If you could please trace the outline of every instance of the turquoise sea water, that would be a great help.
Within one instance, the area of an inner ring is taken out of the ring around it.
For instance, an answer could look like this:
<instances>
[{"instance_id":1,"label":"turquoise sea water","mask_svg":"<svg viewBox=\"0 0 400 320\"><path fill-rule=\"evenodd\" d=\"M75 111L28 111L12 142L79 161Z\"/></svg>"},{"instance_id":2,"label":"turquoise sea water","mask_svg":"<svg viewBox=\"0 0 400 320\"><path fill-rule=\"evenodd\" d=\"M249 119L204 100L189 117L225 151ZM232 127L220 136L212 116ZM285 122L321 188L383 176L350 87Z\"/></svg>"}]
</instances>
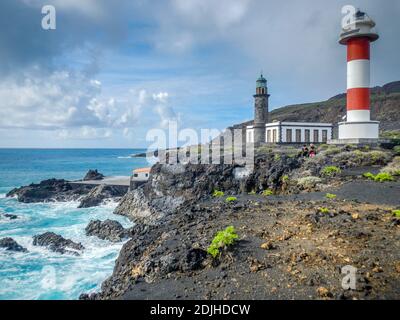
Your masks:
<instances>
[{"instance_id":1,"label":"turquoise sea water","mask_svg":"<svg viewBox=\"0 0 400 320\"><path fill-rule=\"evenodd\" d=\"M0 149L0 237L12 237L21 245L28 249L29 253L13 253L0 249L0 299L77 299L82 292L94 291L99 289L101 282L111 275L115 260L123 243L115 244L92 237L85 236L85 228L91 219L104 220L108 218L119 221L125 226L131 225L127 219L113 214L116 203L111 202L96 208L77 209L78 202L28 204L18 203L15 199L5 198L5 194L13 188L50 178L81 179L89 169L97 169L107 176L129 175L132 169L148 165L145 158L129 158L130 154L145 151L140 149ZM86 248L81 256L77 257L50 252L45 248L32 246L32 236L51 231L77 242L81 242ZM18 215L17 220L8 220L1 216L3 212Z\"/></svg>"}]
</instances>

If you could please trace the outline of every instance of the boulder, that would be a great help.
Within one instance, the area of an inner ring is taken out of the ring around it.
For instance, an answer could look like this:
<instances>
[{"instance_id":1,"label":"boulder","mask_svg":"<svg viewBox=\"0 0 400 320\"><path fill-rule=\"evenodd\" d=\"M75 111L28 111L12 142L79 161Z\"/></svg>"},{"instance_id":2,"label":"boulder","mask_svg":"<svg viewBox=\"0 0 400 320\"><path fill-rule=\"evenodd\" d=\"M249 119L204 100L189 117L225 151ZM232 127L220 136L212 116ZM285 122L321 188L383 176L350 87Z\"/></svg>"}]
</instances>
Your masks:
<instances>
[{"instance_id":1,"label":"boulder","mask_svg":"<svg viewBox=\"0 0 400 320\"><path fill-rule=\"evenodd\" d=\"M100 180L104 179L104 175L98 172L98 169L94 170L90 169L86 174L83 179L83 181L94 180Z\"/></svg>"},{"instance_id":2,"label":"boulder","mask_svg":"<svg viewBox=\"0 0 400 320\"><path fill-rule=\"evenodd\" d=\"M40 182L40 183L22 187L11 190L7 195L7 197L17 197L18 201L26 203L48 202L53 201L76 201L81 197L89 192L93 187L84 185L72 185L67 181L63 179L49 179Z\"/></svg>"},{"instance_id":3,"label":"boulder","mask_svg":"<svg viewBox=\"0 0 400 320\"><path fill-rule=\"evenodd\" d=\"M18 218L18 216L13 214L2 214L3 217L6 218L10 220L14 220Z\"/></svg>"},{"instance_id":4,"label":"boulder","mask_svg":"<svg viewBox=\"0 0 400 320\"><path fill-rule=\"evenodd\" d=\"M120 198L126 193L126 189L117 186L103 185L99 185L91 190L89 193L82 198L78 208L86 208L100 205L105 199L116 198Z\"/></svg>"},{"instance_id":5,"label":"boulder","mask_svg":"<svg viewBox=\"0 0 400 320\"><path fill-rule=\"evenodd\" d=\"M61 236L56 234L52 232L47 232L40 235L33 236L33 245L38 246L42 246L46 247L52 251L63 254L81 255L78 251L84 250L84 246L80 243L73 242L72 240L66 239Z\"/></svg>"},{"instance_id":6,"label":"boulder","mask_svg":"<svg viewBox=\"0 0 400 320\"><path fill-rule=\"evenodd\" d=\"M101 239L106 240L113 242L117 242L121 241L129 236L129 230L126 229L117 221L107 219L106 221L94 220L90 221L90 222L85 229L87 236L96 236Z\"/></svg>"},{"instance_id":7,"label":"boulder","mask_svg":"<svg viewBox=\"0 0 400 320\"><path fill-rule=\"evenodd\" d=\"M1 239L0 240L0 248L4 248L8 251L23 252L27 252L27 249L18 244L15 240L9 237Z\"/></svg>"}]
</instances>

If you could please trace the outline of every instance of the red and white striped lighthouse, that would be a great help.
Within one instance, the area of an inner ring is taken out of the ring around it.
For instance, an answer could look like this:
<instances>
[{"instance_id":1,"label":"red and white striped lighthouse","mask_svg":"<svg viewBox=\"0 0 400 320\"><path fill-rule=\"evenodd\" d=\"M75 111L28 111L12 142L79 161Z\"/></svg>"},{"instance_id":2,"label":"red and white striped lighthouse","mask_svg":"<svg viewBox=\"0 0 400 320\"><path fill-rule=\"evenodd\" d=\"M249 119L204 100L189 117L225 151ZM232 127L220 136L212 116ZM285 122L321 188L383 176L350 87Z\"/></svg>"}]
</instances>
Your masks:
<instances>
[{"instance_id":1,"label":"red and white striped lighthouse","mask_svg":"<svg viewBox=\"0 0 400 320\"><path fill-rule=\"evenodd\" d=\"M379 135L379 122L370 120L370 43L377 40L379 37L377 33L373 31L375 23L368 15L358 10L351 18L350 23L343 27L340 37L339 43L347 46L347 118L345 122L339 123L339 140L359 140L357 142L364 139L378 139Z\"/></svg>"}]
</instances>

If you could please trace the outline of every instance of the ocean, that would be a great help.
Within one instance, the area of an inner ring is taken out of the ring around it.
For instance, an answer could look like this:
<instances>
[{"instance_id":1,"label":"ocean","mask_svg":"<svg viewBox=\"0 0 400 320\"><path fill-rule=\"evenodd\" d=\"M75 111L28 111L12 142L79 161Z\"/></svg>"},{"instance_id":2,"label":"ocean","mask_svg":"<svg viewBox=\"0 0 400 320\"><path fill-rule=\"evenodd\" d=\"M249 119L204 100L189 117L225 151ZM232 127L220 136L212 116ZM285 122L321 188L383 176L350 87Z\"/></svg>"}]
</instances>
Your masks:
<instances>
[{"instance_id":1,"label":"ocean","mask_svg":"<svg viewBox=\"0 0 400 320\"><path fill-rule=\"evenodd\" d=\"M127 227L133 225L125 218L112 213L117 204L113 201L95 208L77 209L78 202L28 204L20 203L12 198L6 198L5 194L13 188L51 178L81 179L89 169L97 169L106 176L129 175L133 168L149 166L145 158L130 158L130 154L143 152L145 149L0 149L0 238L12 237L21 245L28 249L27 253L10 252L0 248L0 299L77 299L81 293L97 291L104 280L112 274L114 264L123 243L113 243L93 237L87 237L84 230L90 220L97 219L101 220L110 219L117 220ZM79 256L63 255L52 252L45 248L32 245L32 236L49 231L54 232L74 241L83 243L85 251ZM18 215L18 219L10 220L1 216L5 213Z\"/></svg>"}]
</instances>

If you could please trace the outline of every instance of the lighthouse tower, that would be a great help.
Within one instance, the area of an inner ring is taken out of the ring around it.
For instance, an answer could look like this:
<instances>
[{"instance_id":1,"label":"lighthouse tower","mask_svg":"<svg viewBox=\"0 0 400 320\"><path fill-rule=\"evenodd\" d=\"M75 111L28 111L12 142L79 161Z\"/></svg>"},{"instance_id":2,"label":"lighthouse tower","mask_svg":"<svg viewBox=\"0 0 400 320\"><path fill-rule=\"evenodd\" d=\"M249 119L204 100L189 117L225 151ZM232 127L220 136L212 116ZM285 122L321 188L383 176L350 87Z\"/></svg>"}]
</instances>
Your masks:
<instances>
[{"instance_id":1,"label":"lighthouse tower","mask_svg":"<svg viewBox=\"0 0 400 320\"><path fill-rule=\"evenodd\" d=\"M267 80L262 75L257 79L256 84L256 93L254 96L255 100L254 113L254 144L258 145L266 142L266 125L268 121L268 100L269 96L267 86Z\"/></svg>"},{"instance_id":2,"label":"lighthouse tower","mask_svg":"<svg viewBox=\"0 0 400 320\"><path fill-rule=\"evenodd\" d=\"M347 117L345 122L339 123L339 140L351 140L356 143L379 138L379 121L371 121L370 116L370 43L377 40L379 36L373 29L376 23L365 13L358 10L352 18L350 24L344 26L340 35L339 43L347 46Z\"/></svg>"}]
</instances>

